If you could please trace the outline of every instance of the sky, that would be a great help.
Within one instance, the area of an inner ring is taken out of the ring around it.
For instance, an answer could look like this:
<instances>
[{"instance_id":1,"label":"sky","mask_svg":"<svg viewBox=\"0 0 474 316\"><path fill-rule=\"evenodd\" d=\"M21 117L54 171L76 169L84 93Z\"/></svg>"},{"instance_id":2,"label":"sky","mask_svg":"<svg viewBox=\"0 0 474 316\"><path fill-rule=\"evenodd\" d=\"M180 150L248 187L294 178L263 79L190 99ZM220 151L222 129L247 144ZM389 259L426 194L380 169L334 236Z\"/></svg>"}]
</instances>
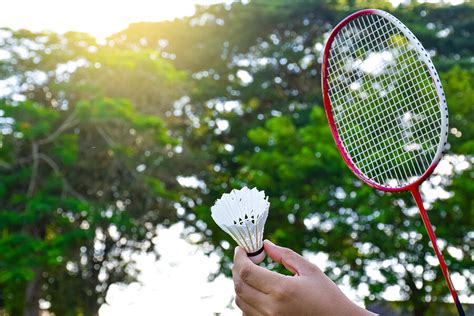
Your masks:
<instances>
[{"instance_id":1,"label":"sky","mask_svg":"<svg viewBox=\"0 0 474 316\"><path fill-rule=\"evenodd\" d=\"M146 21L150 22L166 20L192 15L196 4L207 5L225 2L232 2L232 0L80 0L11 0L2 2L2 8L0 12L0 27L23 28L35 31L50 30L62 33L68 31L81 31L89 33L100 39L104 38L127 27L129 23ZM409 0L391 0L394 6ZM447 0L453 4L458 4L463 0ZM442 0L420 0L420 2L437 2Z\"/></svg>"},{"instance_id":2,"label":"sky","mask_svg":"<svg viewBox=\"0 0 474 316\"><path fill-rule=\"evenodd\" d=\"M209 274L218 270L218 259L217 255L206 256L202 249L180 237L185 225L178 223L167 229L159 229L157 241L155 245L160 254L160 260L156 261L153 255L141 254L136 254L137 265L142 271L138 278L138 282L125 286L114 284L110 287L106 298L107 304L103 304L99 312L100 316L133 315L149 316L156 315L213 315L220 312L222 316L242 315L233 302L233 284L231 279L220 276L212 282L208 282Z\"/></svg>"},{"instance_id":3,"label":"sky","mask_svg":"<svg viewBox=\"0 0 474 316\"><path fill-rule=\"evenodd\" d=\"M168 228L159 228L157 240L155 246L161 256L157 262L152 255L142 254L136 254L133 259L137 261L137 267L142 271L138 278L137 282L127 285L111 284L106 297L106 304L102 305L99 311L99 316L139 315L143 316L160 315L182 315L205 316L219 314L223 316L238 316L243 315L234 303L234 288L232 280L221 275L212 282L208 282L208 276L218 270L218 257L214 254L210 256L205 255L203 250L188 240L181 238L184 227L183 223L178 223ZM324 269L327 261L327 254L304 253L305 258ZM341 287L342 291L361 306L362 302L357 296L357 292L346 285ZM362 287L358 293L367 292L367 288Z\"/></svg>"},{"instance_id":4,"label":"sky","mask_svg":"<svg viewBox=\"0 0 474 316\"><path fill-rule=\"evenodd\" d=\"M35 31L50 30L62 33L68 31L81 31L89 33L98 38L104 38L127 27L131 22L150 22L166 20L192 15L196 4L207 5L226 1L223 0L97 0L13 0L3 1L0 13L0 27L23 28Z\"/></svg>"}]
</instances>

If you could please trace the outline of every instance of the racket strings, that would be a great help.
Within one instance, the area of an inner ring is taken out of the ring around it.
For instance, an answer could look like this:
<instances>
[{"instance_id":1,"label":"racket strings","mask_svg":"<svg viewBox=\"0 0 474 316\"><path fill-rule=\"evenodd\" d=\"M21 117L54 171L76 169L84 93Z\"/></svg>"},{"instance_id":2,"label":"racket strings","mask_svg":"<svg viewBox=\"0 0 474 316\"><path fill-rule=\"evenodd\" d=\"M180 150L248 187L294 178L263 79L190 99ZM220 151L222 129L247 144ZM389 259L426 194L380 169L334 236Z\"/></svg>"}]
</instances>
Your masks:
<instances>
[{"instance_id":1,"label":"racket strings","mask_svg":"<svg viewBox=\"0 0 474 316\"><path fill-rule=\"evenodd\" d=\"M441 123L439 107L439 97L425 61L413 44L398 27L383 17L376 15L363 15L350 22L341 29L334 39L328 61L328 73L329 93L334 119L341 142L347 154L357 168L369 178L382 185L392 187L400 187L416 181L427 170L435 155L439 144L439 131Z\"/></svg>"},{"instance_id":2,"label":"racket strings","mask_svg":"<svg viewBox=\"0 0 474 316\"><path fill-rule=\"evenodd\" d=\"M373 114L379 116L378 119L377 121L372 122L370 126L368 126L369 128L377 126L377 124L382 123L383 120L386 119L384 116L380 116L378 112L372 113L375 111L373 110L369 112L369 114ZM421 115L428 114L433 115L433 114L437 115L437 113L433 113L430 109L426 109L421 113L418 114ZM402 99L392 104L394 105L392 106L403 106L405 100ZM412 102L419 102L421 101L426 102L426 100L414 99L409 100ZM413 127L421 122L417 121L413 123ZM430 92L427 90L431 90L426 88L421 91L421 92L425 91L426 92ZM380 135L381 136L386 136L383 134L389 133L389 131L387 131ZM364 110L364 105L363 107L359 110ZM381 104L386 105L385 101ZM357 150L359 148L353 148ZM410 83L410 81L407 82Z\"/></svg>"},{"instance_id":3,"label":"racket strings","mask_svg":"<svg viewBox=\"0 0 474 316\"><path fill-rule=\"evenodd\" d=\"M380 123L380 120L377 122L372 123L372 125L375 124ZM384 118L385 117L382 117L382 121ZM371 127L373 126L369 126L369 128ZM387 133L389 132L388 130ZM371 114L371 113L370 112L370 114Z\"/></svg>"}]
</instances>

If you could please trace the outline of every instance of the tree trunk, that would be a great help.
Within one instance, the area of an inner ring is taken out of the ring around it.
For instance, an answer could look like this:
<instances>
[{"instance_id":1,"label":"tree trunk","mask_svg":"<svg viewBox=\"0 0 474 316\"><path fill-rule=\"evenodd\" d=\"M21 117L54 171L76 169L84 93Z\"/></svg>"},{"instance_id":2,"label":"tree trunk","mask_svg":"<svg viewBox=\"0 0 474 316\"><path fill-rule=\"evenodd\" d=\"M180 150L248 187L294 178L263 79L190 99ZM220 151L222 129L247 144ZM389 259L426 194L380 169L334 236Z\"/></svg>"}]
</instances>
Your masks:
<instances>
[{"instance_id":1,"label":"tree trunk","mask_svg":"<svg viewBox=\"0 0 474 316\"><path fill-rule=\"evenodd\" d=\"M414 316L424 316L426 311L425 306L420 306L420 304L415 304L414 308L413 313Z\"/></svg>"},{"instance_id":2,"label":"tree trunk","mask_svg":"<svg viewBox=\"0 0 474 316\"><path fill-rule=\"evenodd\" d=\"M420 290L416 287L416 284L414 278L412 274L406 270L406 277L405 279L410 289L410 300L412 304L413 308L413 316L423 316L426 314L428 305L426 302L423 302L422 297L424 293L424 291Z\"/></svg>"},{"instance_id":3,"label":"tree trunk","mask_svg":"<svg viewBox=\"0 0 474 316\"><path fill-rule=\"evenodd\" d=\"M39 316L39 302L41 286L41 270L37 267L32 269L34 274L33 279L27 282L25 289L24 303L24 307L23 316ZM38 155L39 151L39 147L38 143L34 142L32 144L32 153L33 161L32 172L29 184L27 193L27 197L30 198L34 195L37 189L37 180L39 165L39 160ZM32 237L44 239L44 234L40 234L40 231L38 227L42 223L37 223L37 225L33 225L30 232Z\"/></svg>"},{"instance_id":4,"label":"tree trunk","mask_svg":"<svg viewBox=\"0 0 474 316\"><path fill-rule=\"evenodd\" d=\"M37 267L34 271L34 276L32 280L27 283L25 290L25 306L23 314L25 316L39 316L39 302L41 290L41 271Z\"/></svg>"}]
</instances>

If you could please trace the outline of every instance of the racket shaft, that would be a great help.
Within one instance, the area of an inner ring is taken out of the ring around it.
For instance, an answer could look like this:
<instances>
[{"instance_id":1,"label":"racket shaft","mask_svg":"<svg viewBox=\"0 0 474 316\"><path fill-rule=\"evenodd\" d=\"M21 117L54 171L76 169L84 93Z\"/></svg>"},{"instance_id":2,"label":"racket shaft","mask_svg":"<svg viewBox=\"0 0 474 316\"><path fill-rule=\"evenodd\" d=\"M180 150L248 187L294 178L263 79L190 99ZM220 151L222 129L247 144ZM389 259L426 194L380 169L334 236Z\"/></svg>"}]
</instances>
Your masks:
<instances>
[{"instance_id":1,"label":"racket shaft","mask_svg":"<svg viewBox=\"0 0 474 316\"><path fill-rule=\"evenodd\" d=\"M423 202L420 194L418 188L414 188L411 192L413 196L420 211L421 216L425 227L431 241L432 245L437 257L440 264L441 269L447 284L450 292L453 298L460 316L464 316L465 314L455 289L450 278L445 260L438 247L436 237L425 209L423 205Z\"/></svg>"}]
</instances>

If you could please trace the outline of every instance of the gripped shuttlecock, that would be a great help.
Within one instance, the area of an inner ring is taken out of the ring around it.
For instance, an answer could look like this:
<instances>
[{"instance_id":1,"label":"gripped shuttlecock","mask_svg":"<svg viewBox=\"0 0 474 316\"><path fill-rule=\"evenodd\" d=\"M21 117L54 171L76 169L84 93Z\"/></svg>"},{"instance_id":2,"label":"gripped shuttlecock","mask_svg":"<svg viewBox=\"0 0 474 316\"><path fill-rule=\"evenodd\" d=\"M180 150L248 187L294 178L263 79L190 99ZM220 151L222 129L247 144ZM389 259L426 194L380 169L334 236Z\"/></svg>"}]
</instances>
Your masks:
<instances>
[{"instance_id":1,"label":"gripped shuttlecock","mask_svg":"<svg viewBox=\"0 0 474 316\"><path fill-rule=\"evenodd\" d=\"M245 187L239 190L234 189L230 193L226 193L219 199L215 203L211 208L211 215L218 226L232 237L240 246L244 248L251 260L255 263L259 263L264 260L265 255L263 247L263 235L264 227L268 214L270 203L265 195L264 191L259 191L255 188L251 189Z\"/></svg>"}]
</instances>

